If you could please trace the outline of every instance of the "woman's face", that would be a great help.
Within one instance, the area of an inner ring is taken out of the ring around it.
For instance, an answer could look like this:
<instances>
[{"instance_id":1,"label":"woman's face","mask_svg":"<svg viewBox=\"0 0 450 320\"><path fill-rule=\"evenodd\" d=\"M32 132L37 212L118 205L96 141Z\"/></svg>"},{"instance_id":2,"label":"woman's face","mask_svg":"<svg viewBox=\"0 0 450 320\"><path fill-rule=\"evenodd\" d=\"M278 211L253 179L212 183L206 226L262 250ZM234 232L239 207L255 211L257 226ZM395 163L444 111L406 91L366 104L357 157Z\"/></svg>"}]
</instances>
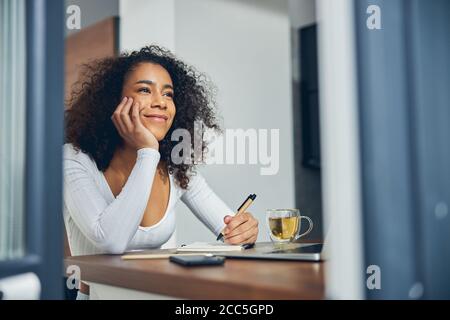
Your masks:
<instances>
[{"instance_id":1,"label":"woman's face","mask_svg":"<svg viewBox=\"0 0 450 320\"><path fill-rule=\"evenodd\" d=\"M137 101L140 105L140 110L141 120L144 126L151 131L159 142L163 139L169 130L173 122L176 112L174 101L173 102L174 90L172 80L167 70L158 64L148 63L142 63L135 66L133 70L129 72L124 82L122 93L122 97L129 97L133 98L135 104Z\"/></svg>"}]
</instances>

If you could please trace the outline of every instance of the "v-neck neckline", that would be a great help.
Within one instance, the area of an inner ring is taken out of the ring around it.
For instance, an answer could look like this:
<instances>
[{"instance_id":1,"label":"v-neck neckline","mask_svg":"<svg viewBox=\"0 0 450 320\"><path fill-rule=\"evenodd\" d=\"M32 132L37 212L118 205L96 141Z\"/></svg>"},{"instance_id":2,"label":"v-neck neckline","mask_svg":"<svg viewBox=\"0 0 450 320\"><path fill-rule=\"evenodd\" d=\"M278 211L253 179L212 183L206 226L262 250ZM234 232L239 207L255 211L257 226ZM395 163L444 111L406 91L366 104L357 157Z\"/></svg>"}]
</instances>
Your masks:
<instances>
[{"instance_id":1,"label":"v-neck neckline","mask_svg":"<svg viewBox=\"0 0 450 320\"><path fill-rule=\"evenodd\" d=\"M139 225L139 229L144 230L149 230L155 228L161 224L166 218L169 212L170 207L173 196L173 185L172 176L169 172L168 174L169 182L169 199L168 199L166 208L163 216L156 224L149 226L146 227ZM100 174L102 178L103 183L104 183L111 201L111 202L115 200L116 198L104 174L104 172L100 171ZM157 170L154 174L158 174ZM151 189L150 192L151 194Z\"/></svg>"}]
</instances>

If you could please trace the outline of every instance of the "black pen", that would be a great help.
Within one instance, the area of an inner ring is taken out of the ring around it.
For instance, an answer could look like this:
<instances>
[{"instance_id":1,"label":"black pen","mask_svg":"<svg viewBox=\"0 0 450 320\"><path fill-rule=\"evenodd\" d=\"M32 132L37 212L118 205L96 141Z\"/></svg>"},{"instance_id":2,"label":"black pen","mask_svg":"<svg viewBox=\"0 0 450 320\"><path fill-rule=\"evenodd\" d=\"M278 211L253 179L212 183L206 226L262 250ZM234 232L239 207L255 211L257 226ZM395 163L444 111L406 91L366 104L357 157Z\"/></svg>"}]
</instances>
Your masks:
<instances>
[{"instance_id":1,"label":"black pen","mask_svg":"<svg viewBox=\"0 0 450 320\"><path fill-rule=\"evenodd\" d=\"M256 198L256 194L250 194L237 210L236 216L244 212L252 203L255 199ZM224 228L220 234L218 236L216 240L219 241L224 241ZM248 247L248 245L244 245L244 248Z\"/></svg>"}]
</instances>

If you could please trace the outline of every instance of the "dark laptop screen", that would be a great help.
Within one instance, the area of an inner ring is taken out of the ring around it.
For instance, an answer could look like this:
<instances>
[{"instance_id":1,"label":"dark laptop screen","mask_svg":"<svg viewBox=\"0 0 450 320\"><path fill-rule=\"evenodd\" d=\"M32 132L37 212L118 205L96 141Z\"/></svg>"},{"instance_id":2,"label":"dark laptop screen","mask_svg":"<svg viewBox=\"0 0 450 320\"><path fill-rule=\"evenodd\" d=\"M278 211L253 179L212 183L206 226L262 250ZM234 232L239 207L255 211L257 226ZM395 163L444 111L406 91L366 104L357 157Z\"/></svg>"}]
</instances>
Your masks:
<instances>
[{"instance_id":1,"label":"dark laptop screen","mask_svg":"<svg viewBox=\"0 0 450 320\"><path fill-rule=\"evenodd\" d=\"M302 254L315 253L320 253L322 249L322 244L314 244L314 245L298 247L299 248L289 249L280 249L269 252L271 253L275 253L292 254L299 254L304 253Z\"/></svg>"}]
</instances>

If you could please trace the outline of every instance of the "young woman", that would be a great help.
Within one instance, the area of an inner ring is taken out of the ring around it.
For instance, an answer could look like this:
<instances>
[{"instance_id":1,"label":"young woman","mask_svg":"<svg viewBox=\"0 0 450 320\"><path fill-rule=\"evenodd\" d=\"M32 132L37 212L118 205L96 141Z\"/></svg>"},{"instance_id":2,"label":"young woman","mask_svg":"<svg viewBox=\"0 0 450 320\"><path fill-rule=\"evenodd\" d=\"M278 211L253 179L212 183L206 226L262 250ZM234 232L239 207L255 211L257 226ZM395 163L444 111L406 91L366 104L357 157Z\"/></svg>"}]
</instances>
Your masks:
<instances>
[{"instance_id":1,"label":"young woman","mask_svg":"<svg viewBox=\"0 0 450 320\"><path fill-rule=\"evenodd\" d=\"M171 133L177 128L186 129L194 138L194 121L202 121L205 127L218 129L213 111L214 103L205 77L167 51L157 46L151 46L114 58L107 58L88 65L79 89L72 94L66 114L66 143L64 147L64 219L72 255L107 253L119 254L131 249L158 248L170 239L175 229L175 204L180 198L200 220L217 236L226 225L225 242L232 244L255 243L258 233L258 221L248 212L234 217L233 212L210 188L204 179L188 161L173 161L172 150L179 141L171 141ZM183 155L186 160L192 155Z\"/></svg>"}]
</instances>

